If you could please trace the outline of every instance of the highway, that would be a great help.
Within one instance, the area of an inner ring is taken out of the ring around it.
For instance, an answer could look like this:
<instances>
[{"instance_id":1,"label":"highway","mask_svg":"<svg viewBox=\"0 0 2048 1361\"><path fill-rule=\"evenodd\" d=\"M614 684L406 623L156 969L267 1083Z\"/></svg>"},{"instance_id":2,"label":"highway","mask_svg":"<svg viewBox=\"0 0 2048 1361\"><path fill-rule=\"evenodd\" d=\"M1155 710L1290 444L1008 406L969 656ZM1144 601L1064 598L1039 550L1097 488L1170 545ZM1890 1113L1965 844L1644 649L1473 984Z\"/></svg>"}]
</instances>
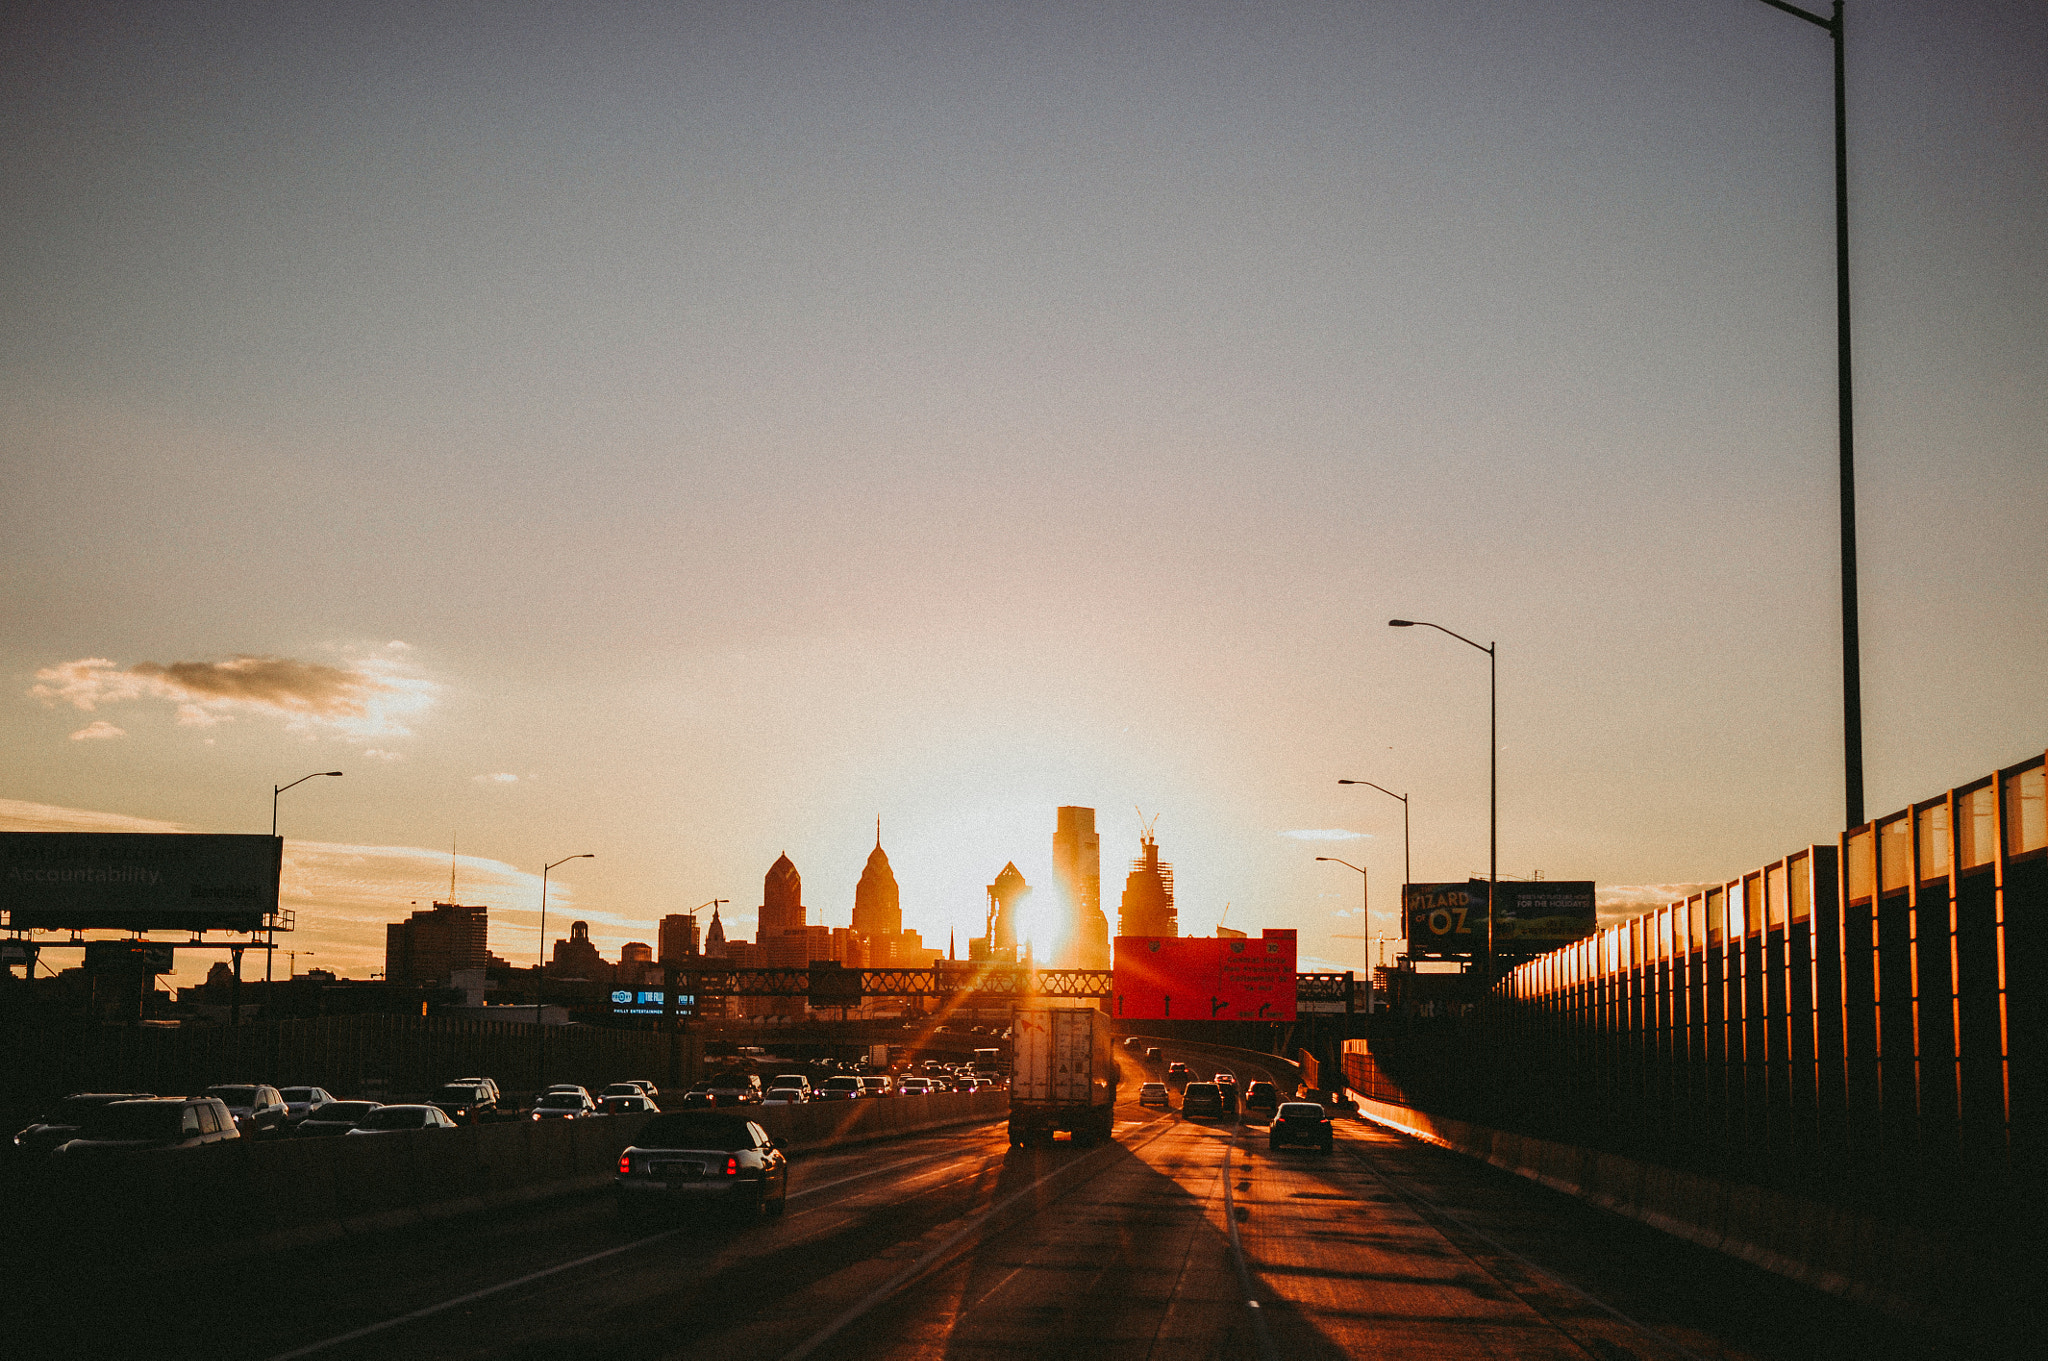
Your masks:
<instances>
[{"instance_id":1,"label":"highway","mask_svg":"<svg viewBox=\"0 0 2048 1361\"><path fill-rule=\"evenodd\" d=\"M271 1361L389 1358L818 1358L1785 1357L1943 1354L1812 1293L1461 1158L1354 1121L1340 1121L1336 1153L1267 1150L1263 1125L1191 1122L1134 1104L1145 1071L1120 1049L1125 1082L1114 1144L1010 1150L1001 1124L801 1157L787 1215L739 1225L638 1226L618 1219L607 1196L580 1196L173 1279L77 1281L43 1299L96 1338L82 1354ZM1256 1063L1205 1058L1166 1047L1201 1073L1233 1069L1244 1082L1268 1076Z\"/></svg>"}]
</instances>

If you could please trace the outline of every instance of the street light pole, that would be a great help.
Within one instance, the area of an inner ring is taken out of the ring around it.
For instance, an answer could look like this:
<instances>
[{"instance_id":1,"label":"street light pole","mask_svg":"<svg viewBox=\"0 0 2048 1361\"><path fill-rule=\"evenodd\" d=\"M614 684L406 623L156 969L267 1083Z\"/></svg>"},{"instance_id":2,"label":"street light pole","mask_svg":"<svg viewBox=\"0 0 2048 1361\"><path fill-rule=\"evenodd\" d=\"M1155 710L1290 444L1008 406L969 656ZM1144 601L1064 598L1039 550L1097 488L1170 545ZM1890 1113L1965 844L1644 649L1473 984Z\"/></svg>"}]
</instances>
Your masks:
<instances>
[{"instance_id":1,"label":"street light pole","mask_svg":"<svg viewBox=\"0 0 2048 1361\"><path fill-rule=\"evenodd\" d=\"M273 785L273 816L271 836L276 839L278 832L278 801L281 794L313 778L324 777L340 777L345 773L340 771L316 772L282 786ZM271 912L272 924L267 934L266 949L265 1007L267 1014L275 1000L271 997L273 957L275 952L275 931L276 909ZM265 1019L275 1019L268 1014Z\"/></svg>"},{"instance_id":2,"label":"street light pole","mask_svg":"<svg viewBox=\"0 0 2048 1361\"><path fill-rule=\"evenodd\" d=\"M1362 912L1360 940L1365 943L1367 969L1366 974L1369 981L1372 975L1371 934L1369 911L1369 876L1366 869L1336 857L1316 856L1316 861L1337 863L1353 869L1361 874Z\"/></svg>"},{"instance_id":3,"label":"street light pole","mask_svg":"<svg viewBox=\"0 0 2048 1361\"><path fill-rule=\"evenodd\" d=\"M1828 19L1782 0L1761 0L1766 4L1822 28L1831 36L1833 51L1835 150L1838 403L1843 702L1846 826L1857 827L1864 823L1863 756L1860 686L1860 649L1855 516L1848 230L1844 16L1843 0L1834 0L1832 17Z\"/></svg>"},{"instance_id":4,"label":"street light pole","mask_svg":"<svg viewBox=\"0 0 2048 1361\"><path fill-rule=\"evenodd\" d=\"M1389 619L1389 626L1401 628L1420 626L1436 629L1486 654L1489 659L1489 882L1486 946L1488 973L1493 969L1493 936L1497 873L1497 669L1496 644L1482 645L1440 625L1423 621Z\"/></svg>"},{"instance_id":5,"label":"street light pole","mask_svg":"<svg viewBox=\"0 0 2048 1361\"><path fill-rule=\"evenodd\" d=\"M1402 802L1404 809L1404 889L1407 883L1412 882L1412 868L1409 857L1409 796L1405 794L1397 794L1371 781L1345 779L1338 780L1339 785L1361 785L1373 788Z\"/></svg>"},{"instance_id":6,"label":"street light pole","mask_svg":"<svg viewBox=\"0 0 2048 1361\"><path fill-rule=\"evenodd\" d=\"M536 1098L545 1090L545 1066L546 1032L544 1020L544 994L546 951L546 933L545 929L548 877L553 868L577 858L595 858L593 853L570 856L544 866L540 910L540 934L536 981L535 1021L539 1028Z\"/></svg>"}]
</instances>

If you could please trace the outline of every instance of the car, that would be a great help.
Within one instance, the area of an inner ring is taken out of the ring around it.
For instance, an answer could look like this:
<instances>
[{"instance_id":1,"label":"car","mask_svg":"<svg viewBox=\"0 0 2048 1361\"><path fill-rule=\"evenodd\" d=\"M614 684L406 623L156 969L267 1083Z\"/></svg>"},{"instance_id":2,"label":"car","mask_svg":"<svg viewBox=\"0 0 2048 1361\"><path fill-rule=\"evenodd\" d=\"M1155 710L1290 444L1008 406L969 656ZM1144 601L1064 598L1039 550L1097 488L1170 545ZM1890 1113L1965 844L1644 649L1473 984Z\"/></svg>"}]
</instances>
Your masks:
<instances>
[{"instance_id":1,"label":"car","mask_svg":"<svg viewBox=\"0 0 2048 1361\"><path fill-rule=\"evenodd\" d=\"M487 1077L459 1077L451 1082L479 1086L485 1088L494 1105L503 1105L502 1092L495 1080Z\"/></svg>"},{"instance_id":2,"label":"car","mask_svg":"<svg viewBox=\"0 0 2048 1361\"><path fill-rule=\"evenodd\" d=\"M851 1075L835 1075L827 1079L817 1093L817 1099L821 1101L833 1101L857 1099L867 1096L862 1077Z\"/></svg>"},{"instance_id":3,"label":"car","mask_svg":"<svg viewBox=\"0 0 2048 1361\"><path fill-rule=\"evenodd\" d=\"M964 1076L954 1082L952 1089L956 1092L972 1094L989 1088L989 1083L972 1076Z\"/></svg>"},{"instance_id":4,"label":"car","mask_svg":"<svg viewBox=\"0 0 2048 1361\"><path fill-rule=\"evenodd\" d=\"M286 1105L287 1112L286 1123L294 1125L305 1117L313 1109L334 1100L333 1096L324 1089L316 1086L293 1086L280 1088L279 1092Z\"/></svg>"},{"instance_id":5,"label":"car","mask_svg":"<svg viewBox=\"0 0 2048 1361\"><path fill-rule=\"evenodd\" d=\"M1277 1089L1271 1081L1253 1081L1246 1086L1243 1098L1243 1106L1247 1112L1255 1111L1274 1112L1279 1104Z\"/></svg>"},{"instance_id":6,"label":"car","mask_svg":"<svg viewBox=\"0 0 2048 1361\"><path fill-rule=\"evenodd\" d=\"M563 1092L579 1093L587 1097L591 1095L586 1088L580 1085L571 1083L550 1084L544 1091L548 1093Z\"/></svg>"},{"instance_id":7,"label":"car","mask_svg":"<svg viewBox=\"0 0 2048 1361\"><path fill-rule=\"evenodd\" d=\"M1158 1062L1162 1057L1162 1051L1158 1046L1145 1048L1144 1057L1147 1062Z\"/></svg>"},{"instance_id":8,"label":"car","mask_svg":"<svg viewBox=\"0 0 2048 1361\"><path fill-rule=\"evenodd\" d=\"M292 1129L296 1137L326 1137L347 1134L373 1111L381 1108L381 1103L364 1100L336 1100L317 1108Z\"/></svg>"},{"instance_id":9,"label":"car","mask_svg":"<svg viewBox=\"0 0 2048 1361\"><path fill-rule=\"evenodd\" d=\"M723 1210L736 1213L781 1213L786 1207L789 1191L789 1159L783 1148L756 1123L732 1112L684 1111L655 1116L619 1155L614 1184L621 1215L634 1218L659 1210Z\"/></svg>"},{"instance_id":10,"label":"car","mask_svg":"<svg viewBox=\"0 0 2048 1361\"><path fill-rule=\"evenodd\" d=\"M896 1095L895 1081L890 1075L884 1074L862 1076L861 1080L864 1095L877 1098Z\"/></svg>"},{"instance_id":11,"label":"car","mask_svg":"<svg viewBox=\"0 0 2048 1361\"><path fill-rule=\"evenodd\" d=\"M762 1101L762 1106L804 1104L809 1100L809 1094L800 1088L776 1086L769 1088Z\"/></svg>"},{"instance_id":12,"label":"car","mask_svg":"<svg viewBox=\"0 0 2048 1361\"><path fill-rule=\"evenodd\" d=\"M86 1115L93 1110L115 1102L153 1099L153 1093L74 1093L61 1099L38 1120L14 1135L13 1146L18 1152L30 1154L47 1154L59 1145L77 1137Z\"/></svg>"},{"instance_id":13,"label":"car","mask_svg":"<svg viewBox=\"0 0 2048 1361\"><path fill-rule=\"evenodd\" d=\"M680 1099L680 1107L685 1108L715 1107L718 1103L707 1085L700 1084L685 1092Z\"/></svg>"},{"instance_id":14,"label":"car","mask_svg":"<svg viewBox=\"0 0 2048 1361\"><path fill-rule=\"evenodd\" d=\"M1335 1133L1329 1116L1322 1104L1310 1102L1288 1102L1280 1104L1269 1131L1269 1149L1277 1150L1283 1146L1300 1143L1317 1147L1326 1154L1333 1151Z\"/></svg>"},{"instance_id":15,"label":"car","mask_svg":"<svg viewBox=\"0 0 2048 1361\"><path fill-rule=\"evenodd\" d=\"M1147 1081L1141 1085L1138 1097L1138 1101L1141 1106L1157 1106L1163 1109L1170 1109L1170 1095L1164 1082Z\"/></svg>"},{"instance_id":16,"label":"car","mask_svg":"<svg viewBox=\"0 0 2048 1361\"><path fill-rule=\"evenodd\" d=\"M596 1107L589 1095L580 1088L567 1090L552 1090L542 1093L535 1101L528 1114L531 1120L585 1118L595 1113Z\"/></svg>"},{"instance_id":17,"label":"car","mask_svg":"<svg viewBox=\"0 0 2048 1361\"><path fill-rule=\"evenodd\" d=\"M476 1123L496 1115L496 1101L482 1085L470 1083L450 1083L428 1102L440 1109L457 1124Z\"/></svg>"},{"instance_id":18,"label":"car","mask_svg":"<svg viewBox=\"0 0 2048 1361\"><path fill-rule=\"evenodd\" d=\"M425 1130L452 1130L459 1126L437 1107L429 1104L393 1104L379 1106L367 1113L352 1127L344 1132L347 1136L376 1135Z\"/></svg>"},{"instance_id":19,"label":"car","mask_svg":"<svg viewBox=\"0 0 2048 1361\"><path fill-rule=\"evenodd\" d=\"M1188 1119L1221 1119L1225 1113L1222 1092L1214 1082L1188 1082L1183 1091L1182 1116Z\"/></svg>"},{"instance_id":20,"label":"car","mask_svg":"<svg viewBox=\"0 0 2048 1361\"><path fill-rule=\"evenodd\" d=\"M1238 1083L1234 1073L1226 1072L1220 1072L1213 1075L1211 1080L1219 1085L1227 1085L1234 1086Z\"/></svg>"},{"instance_id":21,"label":"car","mask_svg":"<svg viewBox=\"0 0 2048 1361\"><path fill-rule=\"evenodd\" d=\"M935 1088L932 1079L925 1077L905 1077L897 1085L898 1093L902 1095L930 1095Z\"/></svg>"},{"instance_id":22,"label":"car","mask_svg":"<svg viewBox=\"0 0 2048 1361\"><path fill-rule=\"evenodd\" d=\"M636 1089L633 1093L607 1093L598 1099L596 1114L604 1115L657 1112L659 1108L656 1104Z\"/></svg>"},{"instance_id":23,"label":"car","mask_svg":"<svg viewBox=\"0 0 2048 1361\"><path fill-rule=\"evenodd\" d=\"M776 1076L765 1085L769 1088L794 1088L803 1091L808 1099L812 1085L808 1077L802 1074L782 1074Z\"/></svg>"},{"instance_id":24,"label":"car","mask_svg":"<svg viewBox=\"0 0 2048 1361\"><path fill-rule=\"evenodd\" d=\"M607 1096L636 1096L645 1097L649 1095L639 1082L616 1082L608 1085L594 1095L594 1099L601 1101Z\"/></svg>"},{"instance_id":25,"label":"car","mask_svg":"<svg viewBox=\"0 0 2048 1361\"><path fill-rule=\"evenodd\" d=\"M660 1093L655 1083L650 1080L638 1079L630 1079L626 1081L640 1088L643 1094L651 1101L658 1101Z\"/></svg>"},{"instance_id":26,"label":"car","mask_svg":"<svg viewBox=\"0 0 2048 1361\"><path fill-rule=\"evenodd\" d=\"M238 1129L245 1138L283 1137L288 1133L286 1118L287 1108L277 1089L266 1084L231 1083L214 1085L204 1089L202 1095L220 1099L234 1117Z\"/></svg>"},{"instance_id":27,"label":"car","mask_svg":"<svg viewBox=\"0 0 2048 1361\"><path fill-rule=\"evenodd\" d=\"M181 1150L243 1137L228 1104L218 1097L205 1096L197 1098L161 1097L112 1102L85 1112L77 1136L55 1147L54 1156L76 1158L105 1153Z\"/></svg>"},{"instance_id":28,"label":"car","mask_svg":"<svg viewBox=\"0 0 2048 1361\"><path fill-rule=\"evenodd\" d=\"M759 1077L751 1074L728 1073L712 1079L709 1089L719 1106L758 1104L762 1098L762 1089Z\"/></svg>"},{"instance_id":29,"label":"car","mask_svg":"<svg viewBox=\"0 0 2048 1361\"><path fill-rule=\"evenodd\" d=\"M1166 1080L1173 1084L1185 1084L1193 1080L1193 1073L1185 1062L1175 1061L1168 1065Z\"/></svg>"}]
</instances>

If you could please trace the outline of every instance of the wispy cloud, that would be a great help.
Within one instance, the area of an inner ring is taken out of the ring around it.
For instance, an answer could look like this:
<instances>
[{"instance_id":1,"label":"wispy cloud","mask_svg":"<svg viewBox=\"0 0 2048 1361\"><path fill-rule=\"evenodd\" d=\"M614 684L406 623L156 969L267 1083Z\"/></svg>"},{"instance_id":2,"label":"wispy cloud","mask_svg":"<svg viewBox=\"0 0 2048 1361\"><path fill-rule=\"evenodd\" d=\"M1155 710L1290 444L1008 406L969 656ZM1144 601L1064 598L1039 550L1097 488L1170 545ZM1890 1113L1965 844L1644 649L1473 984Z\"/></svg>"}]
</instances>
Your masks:
<instances>
[{"instance_id":1,"label":"wispy cloud","mask_svg":"<svg viewBox=\"0 0 2048 1361\"><path fill-rule=\"evenodd\" d=\"M69 739L75 741L89 741L115 739L126 736L125 730L105 720L97 720L87 726L69 734Z\"/></svg>"},{"instance_id":2,"label":"wispy cloud","mask_svg":"<svg viewBox=\"0 0 2048 1361\"><path fill-rule=\"evenodd\" d=\"M1637 885L1596 885L1596 907L1599 918L1608 923L1633 917L1683 900L1692 894L1721 886L1719 881L1710 882Z\"/></svg>"},{"instance_id":3,"label":"wispy cloud","mask_svg":"<svg viewBox=\"0 0 2048 1361\"><path fill-rule=\"evenodd\" d=\"M406 645L392 642L371 656L351 659L339 665L266 655L237 655L221 661L139 662L124 668L104 657L83 658L40 669L29 695L49 706L65 705L92 713L103 706L149 699L172 702L179 725L207 728L248 712L284 717L294 729L321 729L360 738L410 735L404 720L430 706L438 689L401 659Z\"/></svg>"},{"instance_id":4,"label":"wispy cloud","mask_svg":"<svg viewBox=\"0 0 2048 1361\"><path fill-rule=\"evenodd\" d=\"M0 798L0 831L174 833L188 831L187 827L174 822Z\"/></svg>"},{"instance_id":5,"label":"wispy cloud","mask_svg":"<svg viewBox=\"0 0 2048 1361\"><path fill-rule=\"evenodd\" d=\"M505 772L481 774L472 777L473 782L484 784L508 784L518 782L519 778L516 774Z\"/></svg>"},{"instance_id":6,"label":"wispy cloud","mask_svg":"<svg viewBox=\"0 0 2048 1361\"><path fill-rule=\"evenodd\" d=\"M1299 829L1283 831L1281 835L1293 839L1307 841L1347 841L1361 839L1371 839L1371 835L1343 829Z\"/></svg>"}]
</instances>

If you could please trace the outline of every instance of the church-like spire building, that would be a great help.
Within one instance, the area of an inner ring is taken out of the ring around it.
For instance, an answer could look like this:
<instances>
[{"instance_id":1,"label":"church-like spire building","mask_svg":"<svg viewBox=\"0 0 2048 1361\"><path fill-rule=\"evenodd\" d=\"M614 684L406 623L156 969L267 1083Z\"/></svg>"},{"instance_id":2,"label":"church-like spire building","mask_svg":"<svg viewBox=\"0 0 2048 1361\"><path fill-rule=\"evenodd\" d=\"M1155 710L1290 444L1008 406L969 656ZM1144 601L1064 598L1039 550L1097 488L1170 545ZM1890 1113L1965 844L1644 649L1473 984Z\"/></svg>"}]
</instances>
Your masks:
<instances>
[{"instance_id":1,"label":"church-like spire building","mask_svg":"<svg viewBox=\"0 0 2048 1361\"><path fill-rule=\"evenodd\" d=\"M878 818L876 842L857 884L851 922L853 931L865 937L892 936L901 933L903 918L898 884L887 856L881 845Z\"/></svg>"},{"instance_id":2,"label":"church-like spire building","mask_svg":"<svg viewBox=\"0 0 2048 1361\"><path fill-rule=\"evenodd\" d=\"M802 929L806 924L806 913L801 896L801 876L785 852L777 859L764 876L763 902L759 914L757 941L764 944L781 936L788 931Z\"/></svg>"}]
</instances>

